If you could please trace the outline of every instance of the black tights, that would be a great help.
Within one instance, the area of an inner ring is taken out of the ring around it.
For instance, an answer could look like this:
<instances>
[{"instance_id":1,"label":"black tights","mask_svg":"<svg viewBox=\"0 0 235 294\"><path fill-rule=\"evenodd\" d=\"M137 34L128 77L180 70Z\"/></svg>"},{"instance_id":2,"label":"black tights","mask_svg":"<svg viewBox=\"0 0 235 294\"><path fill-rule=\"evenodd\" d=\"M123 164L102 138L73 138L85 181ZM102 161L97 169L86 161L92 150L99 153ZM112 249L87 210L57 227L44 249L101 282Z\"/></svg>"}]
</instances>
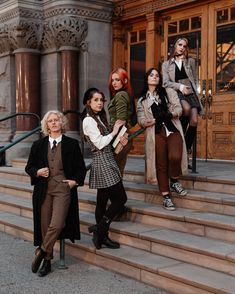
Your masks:
<instances>
[{"instance_id":1,"label":"black tights","mask_svg":"<svg viewBox=\"0 0 235 294\"><path fill-rule=\"evenodd\" d=\"M99 189L97 189L97 200L95 213L96 223L99 224L104 215L105 216L110 220L112 220L123 208L123 207L127 200L127 196L123 186L122 180L116 184L110 187ZM111 203L107 209L106 210L108 199Z\"/></svg>"}]
</instances>

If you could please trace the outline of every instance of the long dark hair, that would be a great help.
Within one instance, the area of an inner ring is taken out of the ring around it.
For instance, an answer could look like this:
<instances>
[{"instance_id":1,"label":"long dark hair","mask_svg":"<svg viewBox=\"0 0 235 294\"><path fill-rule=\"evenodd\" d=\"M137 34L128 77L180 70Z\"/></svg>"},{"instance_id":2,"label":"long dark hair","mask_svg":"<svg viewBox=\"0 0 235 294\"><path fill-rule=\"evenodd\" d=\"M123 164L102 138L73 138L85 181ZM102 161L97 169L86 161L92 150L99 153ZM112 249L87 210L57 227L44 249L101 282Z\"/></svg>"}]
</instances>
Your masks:
<instances>
[{"instance_id":1,"label":"long dark hair","mask_svg":"<svg viewBox=\"0 0 235 294\"><path fill-rule=\"evenodd\" d=\"M157 68L153 67L152 66L145 74L144 79L144 83L143 90L141 92L141 98L142 96L141 102L145 100L147 97L147 93L149 89L148 80L149 75L150 75L153 70L157 71L159 75L159 83L156 87L155 90L156 92L159 96L162 101L163 96L164 98L165 96L168 102L166 91L164 87L162 85L162 76L160 72Z\"/></svg>"},{"instance_id":2,"label":"long dark hair","mask_svg":"<svg viewBox=\"0 0 235 294\"><path fill-rule=\"evenodd\" d=\"M102 135L104 135L105 129L103 125L103 123L108 130L109 130L109 124L108 126L107 116L104 108L98 113L94 113L90 106L90 101L96 93L100 94L102 96L103 100L104 101L105 101L105 97L103 92L96 88L90 88L84 93L84 97L83 102L85 105L85 106L81 115L82 122L87 115L87 114L94 119L97 123L98 128L100 131ZM100 120L98 119L97 115L99 115ZM82 134L84 139L85 140L84 134ZM100 122L101 119L102 123Z\"/></svg>"}]
</instances>

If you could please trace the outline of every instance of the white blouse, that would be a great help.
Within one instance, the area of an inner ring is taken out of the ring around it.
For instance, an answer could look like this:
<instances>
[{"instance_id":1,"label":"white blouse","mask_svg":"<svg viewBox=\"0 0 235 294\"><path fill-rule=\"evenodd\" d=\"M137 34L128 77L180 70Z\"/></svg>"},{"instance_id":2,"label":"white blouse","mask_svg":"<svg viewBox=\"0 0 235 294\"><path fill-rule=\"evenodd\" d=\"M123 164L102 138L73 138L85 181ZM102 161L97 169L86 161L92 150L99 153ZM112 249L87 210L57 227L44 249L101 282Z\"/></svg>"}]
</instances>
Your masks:
<instances>
[{"instance_id":1,"label":"white blouse","mask_svg":"<svg viewBox=\"0 0 235 294\"><path fill-rule=\"evenodd\" d=\"M88 136L93 144L100 150L104 148L106 146L112 141L113 137L111 134L107 135L102 135L97 125L97 123L92 117L88 116L83 120L83 129L84 135ZM97 118L101 121L99 117Z\"/></svg>"}]
</instances>

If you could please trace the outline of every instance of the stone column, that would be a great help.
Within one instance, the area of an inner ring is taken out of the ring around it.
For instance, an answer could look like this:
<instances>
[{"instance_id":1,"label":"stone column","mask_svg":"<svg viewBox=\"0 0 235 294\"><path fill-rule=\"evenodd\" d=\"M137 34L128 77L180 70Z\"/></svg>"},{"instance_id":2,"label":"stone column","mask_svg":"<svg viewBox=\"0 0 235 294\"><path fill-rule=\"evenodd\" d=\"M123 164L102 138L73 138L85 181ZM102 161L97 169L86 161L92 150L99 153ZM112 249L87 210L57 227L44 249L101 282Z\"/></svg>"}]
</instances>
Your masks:
<instances>
[{"instance_id":1,"label":"stone column","mask_svg":"<svg viewBox=\"0 0 235 294\"><path fill-rule=\"evenodd\" d=\"M25 48L23 49L18 49L14 51L15 57L15 64L16 86L16 112L31 112L40 115L40 52L35 49L29 49ZM18 116L16 122L16 132L22 132L30 130L34 128L38 125L38 121L34 117L26 116Z\"/></svg>"},{"instance_id":2,"label":"stone column","mask_svg":"<svg viewBox=\"0 0 235 294\"><path fill-rule=\"evenodd\" d=\"M62 91L62 111L71 110L78 110L78 95L79 97L78 90L78 48L68 46L64 46L60 48L61 54L61 67L62 79L61 83ZM68 114L67 116L69 123L69 131L78 131L78 116L75 114Z\"/></svg>"}]
</instances>

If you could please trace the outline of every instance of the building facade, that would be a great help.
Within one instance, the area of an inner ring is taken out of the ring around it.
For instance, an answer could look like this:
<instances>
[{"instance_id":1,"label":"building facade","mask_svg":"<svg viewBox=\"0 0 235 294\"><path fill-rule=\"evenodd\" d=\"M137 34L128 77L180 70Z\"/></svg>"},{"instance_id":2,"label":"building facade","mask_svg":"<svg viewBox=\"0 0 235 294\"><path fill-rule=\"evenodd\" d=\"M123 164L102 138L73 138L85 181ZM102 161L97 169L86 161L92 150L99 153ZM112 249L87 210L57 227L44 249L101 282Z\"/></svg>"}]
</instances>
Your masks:
<instances>
[{"instance_id":1,"label":"building facade","mask_svg":"<svg viewBox=\"0 0 235 294\"><path fill-rule=\"evenodd\" d=\"M128 69L137 100L141 88L145 71L152 66L161 67L162 62L167 59L173 43L177 36L184 36L189 39L190 55L196 59L198 78L198 88L206 113L200 120L197 134L197 156L201 158L235 160L235 17L235 0L88 0L0 0L0 118L15 112L33 112L42 117L47 110L53 109L66 110L82 110L82 97L86 87L95 86L103 90L108 98L108 74L113 67L121 66ZM20 116L15 120L0 122L0 145L4 145L36 126L36 120L31 117ZM14 147L6 154L8 163L12 157L26 155L32 142L39 135L33 135ZM76 115L69 114L69 131L72 136L77 136L78 125ZM144 154L144 136L140 135L135 141L133 153Z\"/></svg>"},{"instance_id":2,"label":"building facade","mask_svg":"<svg viewBox=\"0 0 235 294\"><path fill-rule=\"evenodd\" d=\"M108 74L111 68L112 36L112 29L111 25L113 8L113 1L93 0L88 1L78 0L0 0L0 114L1 118L15 112L33 112L42 117L47 110L57 109L64 111L69 109L82 110L82 97L85 90L90 86L102 88L107 95ZM15 120L8 120L0 123L0 144L4 145L35 127L37 123L34 117L20 116ZM32 142L37 138L38 134L26 139L6 152L7 162L13 157L27 155ZM69 114L69 131L71 135L76 137L78 128L77 117L73 114Z\"/></svg>"},{"instance_id":3,"label":"building facade","mask_svg":"<svg viewBox=\"0 0 235 294\"><path fill-rule=\"evenodd\" d=\"M129 72L137 97L142 86L142 82L145 71L152 66L161 67L162 62L168 58L171 48L177 36L183 36L189 38L190 55L196 59L198 78L198 88L206 113L200 120L197 134L197 157L209 159L235 159L235 0L219 0L215 1L199 0L115 0L113 23L113 66L125 66ZM135 153L143 154L143 136L136 139L135 148Z\"/></svg>"}]
</instances>

